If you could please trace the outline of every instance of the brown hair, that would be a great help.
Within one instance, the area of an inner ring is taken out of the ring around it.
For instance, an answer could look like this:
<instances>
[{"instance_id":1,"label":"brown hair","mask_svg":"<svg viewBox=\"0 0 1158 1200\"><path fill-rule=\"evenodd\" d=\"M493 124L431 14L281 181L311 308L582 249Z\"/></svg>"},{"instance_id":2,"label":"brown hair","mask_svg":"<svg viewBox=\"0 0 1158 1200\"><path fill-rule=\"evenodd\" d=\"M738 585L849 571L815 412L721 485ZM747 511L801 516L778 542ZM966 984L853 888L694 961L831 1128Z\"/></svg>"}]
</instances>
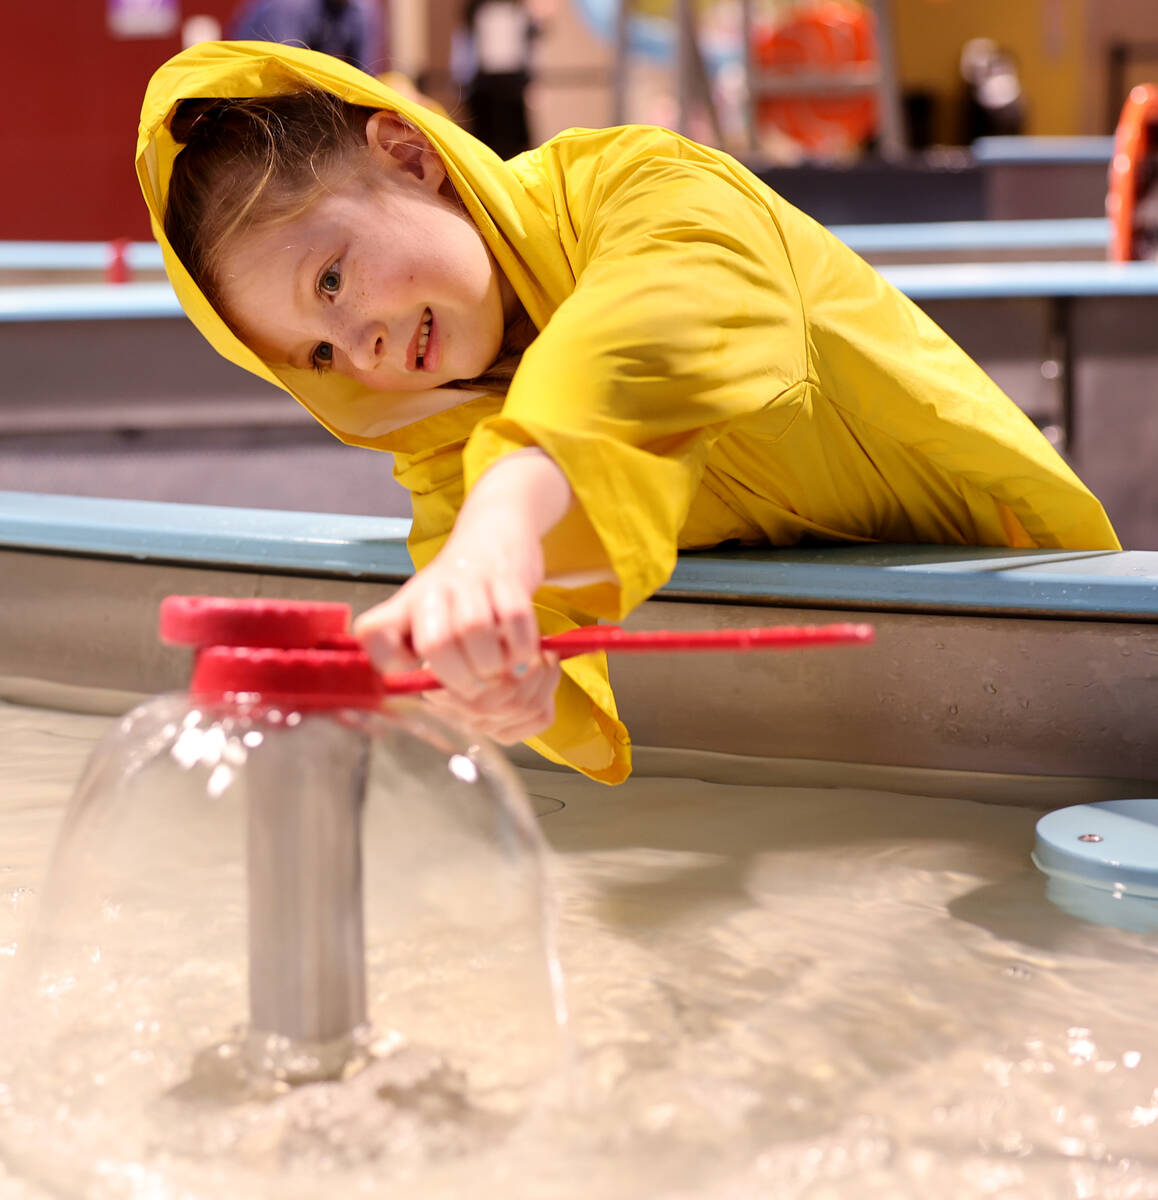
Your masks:
<instances>
[{"instance_id":1,"label":"brown hair","mask_svg":"<svg viewBox=\"0 0 1158 1200\"><path fill-rule=\"evenodd\" d=\"M237 233L264 224L274 224L298 216L323 192L335 186L343 171L354 177L362 166L366 124L374 109L349 104L318 88L263 98L217 99L185 99L177 105L170 120L170 134L184 146L173 163L164 218L165 236L199 288L213 306L221 312L220 266L225 247Z\"/></svg>"}]
</instances>

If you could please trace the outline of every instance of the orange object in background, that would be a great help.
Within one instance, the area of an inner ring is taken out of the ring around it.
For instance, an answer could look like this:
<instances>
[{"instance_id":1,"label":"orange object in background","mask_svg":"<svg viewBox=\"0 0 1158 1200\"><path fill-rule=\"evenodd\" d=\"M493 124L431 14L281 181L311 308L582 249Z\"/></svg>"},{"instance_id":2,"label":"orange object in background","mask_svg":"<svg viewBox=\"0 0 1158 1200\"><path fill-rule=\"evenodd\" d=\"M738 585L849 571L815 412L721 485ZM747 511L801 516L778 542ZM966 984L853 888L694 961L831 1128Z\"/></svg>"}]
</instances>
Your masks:
<instances>
[{"instance_id":1,"label":"orange object in background","mask_svg":"<svg viewBox=\"0 0 1158 1200\"><path fill-rule=\"evenodd\" d=\"M1158 152L1158 85L1146 84L1131 89L1117 126L1106 206L1111 228L1109 255L1111 261L1124 262L1147 256L1139 252L1137 216L1138 205L1145 191L1158 188L1154 165L1147 159Z\"/></svg>"},{"instance_id":2,"label":"orange object in background","mask_svg":"<svg viewBox=\"0 0 1158 1200\"><path fill-rule=\"evenodd\" d=\"M810 76L847 77L850 68L863 69L877 66L876 24L871 10L845 0L820 0L796 7L770 27L756 33L753 46L754 60L760 69L788 79L794 73ZM822 153L843 153L860 145L878 129L878 105L875 93L826 96L802 87L801 92L762 99L757 105L757 119L762 125L774 127L806 149Z\"/></svg>"}]
</instances>

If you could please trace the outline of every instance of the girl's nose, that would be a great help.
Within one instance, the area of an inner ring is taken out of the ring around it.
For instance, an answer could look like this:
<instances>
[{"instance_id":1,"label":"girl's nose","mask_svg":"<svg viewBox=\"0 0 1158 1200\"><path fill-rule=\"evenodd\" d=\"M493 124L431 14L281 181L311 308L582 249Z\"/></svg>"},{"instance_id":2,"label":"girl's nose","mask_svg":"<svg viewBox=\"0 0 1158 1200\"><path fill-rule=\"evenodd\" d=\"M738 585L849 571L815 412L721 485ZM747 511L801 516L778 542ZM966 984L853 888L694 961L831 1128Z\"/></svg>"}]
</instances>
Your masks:
<instances>
[{"instance_id":1,"label":"girl's nose","mask_svg":"<svg viewBox=\"0 0 1158 1200\"><path fill-rule=\"evenodd\" d=\"M351 363L359 370L373 370L382 362L386 355L388 346L387 331L384 326L375 323L351 330L348 344L349 348L348 352Z\"/></svg>"}]
</instances>

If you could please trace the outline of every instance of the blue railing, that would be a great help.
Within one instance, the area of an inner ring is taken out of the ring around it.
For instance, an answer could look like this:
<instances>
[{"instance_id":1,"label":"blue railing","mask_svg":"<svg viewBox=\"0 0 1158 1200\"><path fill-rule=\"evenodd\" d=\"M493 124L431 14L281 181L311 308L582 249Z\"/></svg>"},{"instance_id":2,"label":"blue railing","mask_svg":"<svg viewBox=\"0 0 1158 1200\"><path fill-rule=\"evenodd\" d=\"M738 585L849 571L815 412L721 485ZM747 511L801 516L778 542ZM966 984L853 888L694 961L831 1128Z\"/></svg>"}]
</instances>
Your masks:
<instances>
[{"instance_id":1,"label":"blue railing","mask_svg":"<svg viewBox=\"0 0 1158 1200\"><path fill-rule=\"evenodd\" d=\"M1019 551L984 547L886 546L684 553L660 596L825 608L849 608L1158 621L1158 552ZM399 582L413 573L405 545L409 520L234 508L0 491L0 546L37 551L215 567L232 567Z\"/></svg>"}]
</instances>

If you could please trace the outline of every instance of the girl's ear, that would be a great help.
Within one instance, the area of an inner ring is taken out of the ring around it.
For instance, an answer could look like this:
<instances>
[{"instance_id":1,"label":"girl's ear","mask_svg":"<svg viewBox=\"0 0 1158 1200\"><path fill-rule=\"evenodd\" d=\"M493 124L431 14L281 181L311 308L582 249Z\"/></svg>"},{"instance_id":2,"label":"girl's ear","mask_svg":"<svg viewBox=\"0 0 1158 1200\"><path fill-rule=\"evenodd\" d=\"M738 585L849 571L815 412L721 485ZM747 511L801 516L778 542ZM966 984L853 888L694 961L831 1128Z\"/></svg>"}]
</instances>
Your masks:
<instances>
[{"instance_id":1,"label":"girl's ear","mask_svg":"<svg viewBox=\"0 0 1158 1200\"><path fill-rule=\"evenodd\" d=\"M390 169L403 171L415 177L432 191L437 192L446 178L446 171L440 157L423 134L395 113L387 110L381 110L371 115L367 122L366 137L371 153Z\"/></svg>"}]
</instances>

